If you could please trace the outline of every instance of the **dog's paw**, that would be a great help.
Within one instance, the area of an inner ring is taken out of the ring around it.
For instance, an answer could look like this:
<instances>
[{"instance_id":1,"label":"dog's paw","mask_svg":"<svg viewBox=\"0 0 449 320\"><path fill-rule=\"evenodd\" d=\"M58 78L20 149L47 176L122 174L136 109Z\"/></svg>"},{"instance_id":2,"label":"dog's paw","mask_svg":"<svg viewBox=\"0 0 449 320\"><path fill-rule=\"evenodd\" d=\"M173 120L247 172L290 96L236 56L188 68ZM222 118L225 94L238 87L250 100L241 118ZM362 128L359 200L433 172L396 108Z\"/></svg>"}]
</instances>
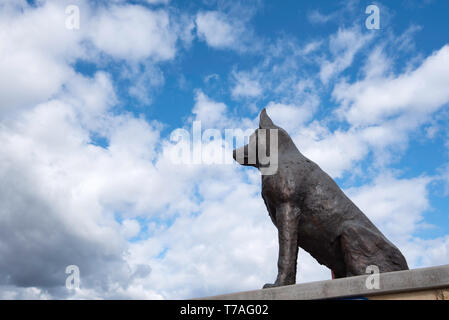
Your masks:
<instances>
[{"instance_id":1,"label":"dog's paw","mask_svg":"<svg viewBox=\"0 0 449 320\"><path fill-rule=\"evenodd\" d=\"M268 283L264 285L263 288L264 289L276 287L279 285L276 284Z\"/></svg>"},{"instance_id":2,"label":"dog's paw","mask_svg":"<svg viewBox=\"0 0 449 320\"><path fill-rule=\"evenodd\" d=\"M263 289L270 288L278 287L283 286L294 285L295 283L296 282L292 279L285 281L280 281L276 280L275 283L268 283L263 286Z\"/></svg>"}]
</instances>

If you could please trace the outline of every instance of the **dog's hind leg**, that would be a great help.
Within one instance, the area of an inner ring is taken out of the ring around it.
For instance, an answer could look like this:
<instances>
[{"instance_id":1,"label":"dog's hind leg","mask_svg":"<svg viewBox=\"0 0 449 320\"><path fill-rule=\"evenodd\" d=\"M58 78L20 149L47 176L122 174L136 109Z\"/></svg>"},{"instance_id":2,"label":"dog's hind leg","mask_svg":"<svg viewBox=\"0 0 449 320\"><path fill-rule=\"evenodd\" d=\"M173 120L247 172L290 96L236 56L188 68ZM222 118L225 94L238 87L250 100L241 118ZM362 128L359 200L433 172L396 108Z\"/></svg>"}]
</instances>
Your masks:
<instances>
[{"instance_id":1,"label":"dog's hind leg","mask_svg":"<svg viewBox=\"0 0 449 320\"><path fill-rule=\"evenodd\" d=\"M296 271L298 251L298 222L300 211L298 208L289 203L285 203L276 207L276 223L278 231L279 245L278 272L277 278L274 284L267 284L263 286L265 288L295 284L296 280Z\"/></svg>"},{"instance_id":2,"label":"dog's hind leg","mask_svg":"<svg viewBox=\"0 0 449 320\"><path fill-rule=\"evenodd\" d=\"M346 269L346 277L365 274L368 266L373 265L377 266L381 272L395 271L408 269L406 261L398 249L387 240L381 233L377 233L361 225L351 223L344 226L341 238L341 247L343 252Z\"/></svg>"},{"instance_id":3,"label":"dog's hind leg","mask_svg":"<svg viewBox=\"0 0 449 320\"><path fill-rule=\"evenodd\" d=\"M349 223L344 226L341 238L341 246L343 253L346 269L346 277L347 277L365 274L367 266L371 264L372 258L376 255L380 248L377 245L378 240L375 234L366 228L357 224Z\"/></svg>"}]
</instances>

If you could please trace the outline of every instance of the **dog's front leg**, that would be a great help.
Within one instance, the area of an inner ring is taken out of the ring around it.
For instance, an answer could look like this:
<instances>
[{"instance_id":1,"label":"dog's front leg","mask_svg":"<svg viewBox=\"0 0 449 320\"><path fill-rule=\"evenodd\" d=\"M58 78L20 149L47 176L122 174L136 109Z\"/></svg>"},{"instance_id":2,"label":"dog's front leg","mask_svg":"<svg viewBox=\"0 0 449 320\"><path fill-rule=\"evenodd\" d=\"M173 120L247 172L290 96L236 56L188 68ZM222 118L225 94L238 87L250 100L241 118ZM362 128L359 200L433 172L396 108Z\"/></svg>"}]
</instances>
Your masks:
<instances>
[{"instance_id":1,"label":"dog's front leg","mask_svg":"<svg viewBox=\"0 0 449 320\"><path fill-rule=\"evenodd\" d=\"M289 203L284 203L276 208L276 219L278 232L279 244L278 275L274 284L265 284L264 287L265 288L295 284L296 280L296 272L298 249L298 221L300 213L300 210Z\"/></svg>"}]
</instances>

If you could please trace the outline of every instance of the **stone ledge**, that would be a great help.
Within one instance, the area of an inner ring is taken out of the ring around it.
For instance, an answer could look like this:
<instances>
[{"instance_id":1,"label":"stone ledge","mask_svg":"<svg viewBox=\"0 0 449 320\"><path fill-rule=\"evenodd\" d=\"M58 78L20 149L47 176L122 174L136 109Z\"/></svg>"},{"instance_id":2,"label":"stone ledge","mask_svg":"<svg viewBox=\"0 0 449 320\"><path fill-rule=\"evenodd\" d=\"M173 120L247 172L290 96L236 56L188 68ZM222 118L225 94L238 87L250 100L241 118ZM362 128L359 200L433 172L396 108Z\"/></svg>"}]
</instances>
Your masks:
<instances>
[{"instance_id":1,"label":"stone ledge","mask_svg":"<svg viewBox=\"0 0 449 320\"><path fill-rule=\"evenodd\" d=\"M366 285L366 280L370 275L365 275L332 280L320 281L267 289L233 293L201 298L199 299L216 300L296 300L327 299L359 297L378 297L401 293L420 292L438 289L449 288L449 265L433 267L385 273L380 273L379 278L380 282L379 289L368 289Z\"/></svg>"}]
</instances>

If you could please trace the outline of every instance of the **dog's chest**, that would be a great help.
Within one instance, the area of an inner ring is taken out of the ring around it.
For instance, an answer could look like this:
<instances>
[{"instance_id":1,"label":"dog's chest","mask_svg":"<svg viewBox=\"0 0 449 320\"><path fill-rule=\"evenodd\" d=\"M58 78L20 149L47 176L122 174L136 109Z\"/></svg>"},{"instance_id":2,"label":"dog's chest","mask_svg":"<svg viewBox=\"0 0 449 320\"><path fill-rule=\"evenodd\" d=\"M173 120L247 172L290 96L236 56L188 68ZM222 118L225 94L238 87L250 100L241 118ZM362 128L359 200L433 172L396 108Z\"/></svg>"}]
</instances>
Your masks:
<instances>
[{"instance_id":1,"label":"dog's chest","mask_svg":"<svg viewBox=\"0 0 449 320\"><path fill-rule=\"evenodd\" d=\"M292 175L288 175L276 174L277 175L266 176L262 176L262 193L263 197L271 203L276 204L293 200L295 196L296 192L295 193L296 185L295 180Z\"/></svg>"}]
</instances>

